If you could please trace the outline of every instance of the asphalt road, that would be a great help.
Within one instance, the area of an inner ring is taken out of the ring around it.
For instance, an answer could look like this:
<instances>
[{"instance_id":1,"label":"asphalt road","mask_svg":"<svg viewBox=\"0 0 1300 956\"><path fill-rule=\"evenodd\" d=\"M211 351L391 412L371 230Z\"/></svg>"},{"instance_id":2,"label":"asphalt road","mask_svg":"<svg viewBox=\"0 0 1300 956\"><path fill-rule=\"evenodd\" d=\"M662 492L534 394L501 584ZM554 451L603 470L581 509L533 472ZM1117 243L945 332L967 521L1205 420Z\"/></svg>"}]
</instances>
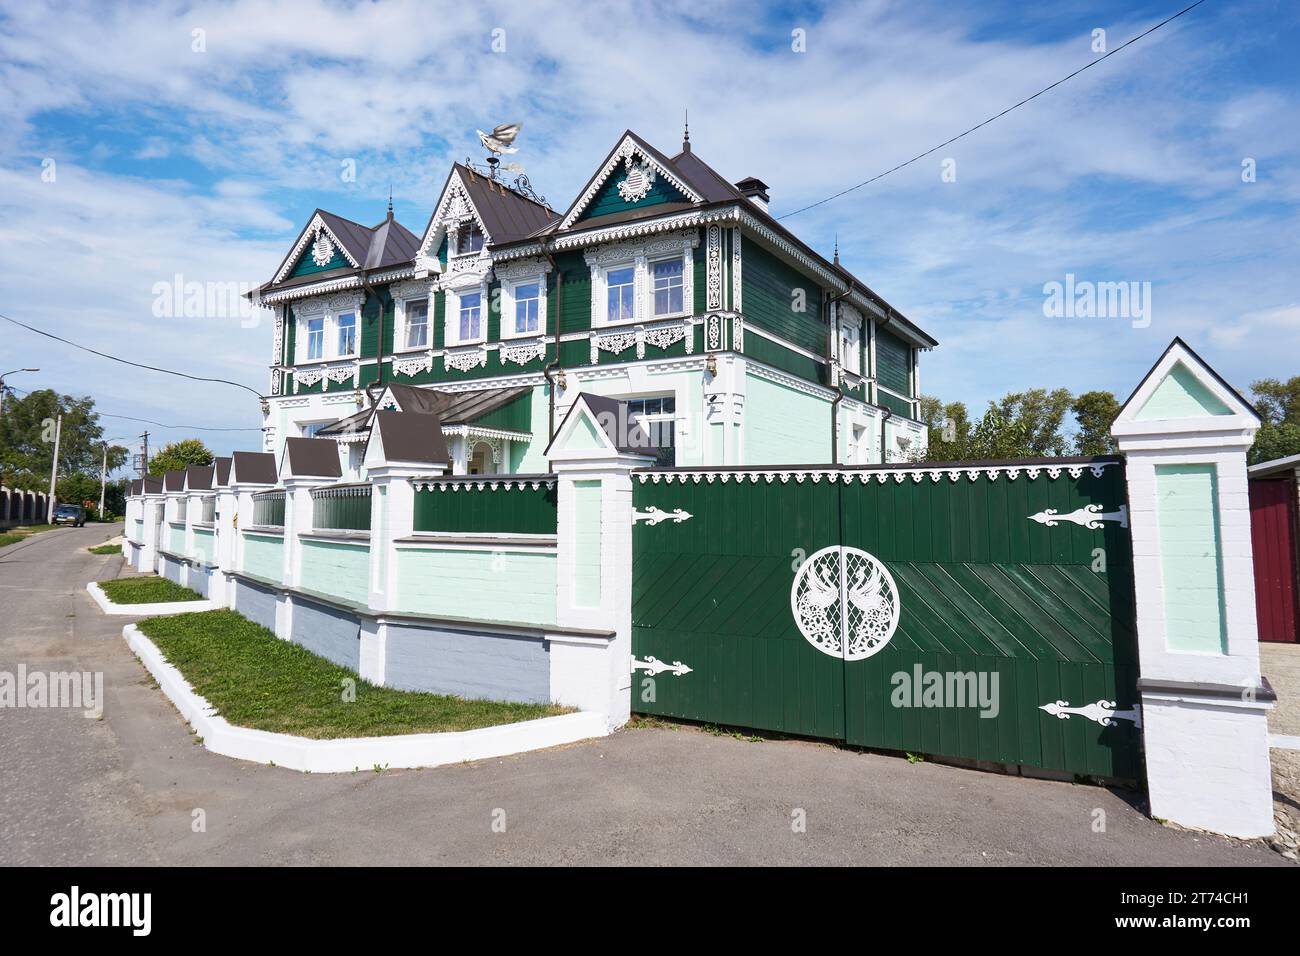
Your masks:
<instances>
[{"instance_id":1,"label":"asphalt road","mask_svg":"<svg viewBox=\"0 0 1300 956\"><path fill-rule=\"evenodd\" d=\"M0 864L686 864L916 864L1290 865L1260 843L1243 843L1162 827L1130 806L1132 796L1092 787L990 774L801 742L736 740L689 729L631 729L604 740L509 758L423 771L312 775L235 761L204 750L127 648L119 632L128 618L106 618L84 592L85 582L117 576L121 557L91 555L84 549L121 530L92 526L48 532L0 551L0 671L101 671L107 697L102 719L85 718L80 710L0 708ZM1105 832L1093 831L1098 809L1104 812ZM791 826L802 810L806 832ZM206 826L196 833L196 810Z\"/></svg>"}]
</instances>

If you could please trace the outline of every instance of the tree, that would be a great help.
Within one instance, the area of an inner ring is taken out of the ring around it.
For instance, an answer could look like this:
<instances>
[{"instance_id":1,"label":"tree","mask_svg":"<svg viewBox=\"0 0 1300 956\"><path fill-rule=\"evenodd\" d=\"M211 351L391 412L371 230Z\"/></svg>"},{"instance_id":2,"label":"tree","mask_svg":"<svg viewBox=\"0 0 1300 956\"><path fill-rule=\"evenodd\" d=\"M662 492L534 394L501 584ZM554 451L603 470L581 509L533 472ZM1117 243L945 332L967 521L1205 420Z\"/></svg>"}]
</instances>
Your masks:
<instances>
[{"instance_id":1,"label":"tree","mask_svg":"<svg viewBox=\"0 0 1300 956\"><path fill-rule=\"evenodd\" d=\"M944 403L935 396L922 396L920 400L920 417L928 430L928 450L924 458L931 461L943 461L958 460L968 457L971 427L966 406L960 402Z\"/></svg>"},{"instance_id":2,"label":"tree","mask_svg":"<svg viewBox=\"0 0 1300 956\"><path fill-rule=\"evenodd\" d=\"M1300 454L1300 376L1294 376L1285 382L1274 379L1264 379L1252 383L1251 389L1255 396L1255 407L1261 416L1263 423L1248 454L1248 464L1255 464Z\"/></svg>"},{"instance_id":3,"label":"tree","mask_svg":"<svg viewBox=\"0 0 1300 956\"><path fill-rule=\"evenodd\" d=\"M181 470L193 465L202 466L211 464L214 459L212 452L198 439L184 439L169 444L151 457L147 473L151 476L160 476L171 470Z\"/></svg>"},{"instance_id":4,"label":"tree","mask_svg":"<svg viewBox=\"0 0 1300 956\"><path fill-rule=\"evenodd\" d=\"M0 419L0 479L8 486L25 490L47 490L53 456L56 420L62 414L62 425L59 439L59 477L90 475L98 482L103 454L103 432L91 397L75 398L44 388L19 399L6 399ZM109 448L108 465L111 472L126 461L127 449L113 445Z\"/></svg>"},{"instance_id":5,"label":"tree","mask_svg":"<svg viewBox=\"0 0 1300 956\"><path fill-rule=\"evenodd\" d=\"M1070 411L1073 398L1068 389L1060 388L1049 391L1039 388L1006 395L996 407L1003 428L1013 423L1024 432L1017 442L1025 449L1023 457L1056 456L1066 453L1067 441L1060 431L1065 417ZM999 440L1010 440L1010 434L999 432ZM1010 457L991 454L987 457Z\"/></svg>"},{"instance_id":6,"label":"tree","mask_svg":"<svg viewBox=\"0 0 1300 956\"><path fill-rule=\"evenodd\" d=\"M1114 394L1108 391L1096 390L1081 394L1073 402L1070 409L1080 427L1074 438L1074 450L1079 455L1103 455L1116 453L1117 446L1110 432L1110 428L1118 414L1121 407Z\"/></svg>"}]
</instances>

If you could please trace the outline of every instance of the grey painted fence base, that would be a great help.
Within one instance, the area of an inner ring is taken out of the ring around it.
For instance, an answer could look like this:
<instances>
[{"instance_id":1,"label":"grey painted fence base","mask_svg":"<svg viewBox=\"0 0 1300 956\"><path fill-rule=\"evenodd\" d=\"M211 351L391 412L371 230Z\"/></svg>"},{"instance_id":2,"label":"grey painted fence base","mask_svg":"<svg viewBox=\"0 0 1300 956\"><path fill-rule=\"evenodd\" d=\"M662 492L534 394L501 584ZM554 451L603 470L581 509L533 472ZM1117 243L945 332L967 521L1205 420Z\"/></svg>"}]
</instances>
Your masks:
<instances>
[{"instance_id":1,"label":"grey painted fence base","mask_svg":"<svg viewBox=\"0 0 1300 956\"><path fill-rule=\"evenodd\" d=\"M177 668L166 662L160 650L133 625L126 625L122 636L208 749L221 755L307 772L349 772L383 767L392 768L423 768L510 755L608 735L608 726L605 714L581 712L467 731L326 740L317 740L235 726L216 714L210 703L194 691Z\"/></svg>"}]
</instances>

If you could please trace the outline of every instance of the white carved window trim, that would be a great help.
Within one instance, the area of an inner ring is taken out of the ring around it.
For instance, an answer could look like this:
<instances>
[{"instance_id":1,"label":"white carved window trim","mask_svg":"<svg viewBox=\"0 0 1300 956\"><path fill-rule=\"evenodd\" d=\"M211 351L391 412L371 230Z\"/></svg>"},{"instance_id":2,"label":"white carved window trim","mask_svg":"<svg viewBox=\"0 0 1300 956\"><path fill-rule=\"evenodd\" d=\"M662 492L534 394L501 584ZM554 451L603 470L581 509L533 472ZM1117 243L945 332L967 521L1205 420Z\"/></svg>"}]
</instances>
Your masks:
<instances>
[{"instance_id":1,"label":"white carved window trim","mask_svg":"<svg viewBox=\"0 0 1300 956\"><path fill-rule=\"evenodd\" d=\"M585 258L591 269L592 290L591 317L592 329L611 328L689 316L694 314L694 250L700 242L698 231L693 229L687 233L669 237L610 244L587 251ZM655 315L653 311L653 284L651 263L679 257L683 260L683 311L671 314ZM634 267L634 306L632 319L610 321L608 317L608 272L629 267Z\"/></svg>"},{"instance_id":2,"label":"white carved window trim","mask_svg":"<svg viewBox=\"0 0 1300 956\"><path fill-rule=\"evenodd\" d=\"M846 309L840 313L839 324L839 360L843 369L850 374L861 376L862 372L861 317Z\"/></svg>"},{"instance_id":3,"label":"white carved window trim","mask_svg":"<svg viewBox=\"0 0 1300 956\"><path fill-rule=\"evenodd\" d=\"M341 295L331 298L305 299L294 308L294 320L296 328L294 354L294 365L311 365L340 360L357 359L360 351L362 330L362 310L364 299L362 295ZM356 315L356 351L346 355L338 353L338 316L349 313ZM308 322L321 318L323 331L322 354L316 358L308 358Z\"/></svg>"},{"instance_id":4,"label":"white carved window trim","mask_svg":"<svg viewBox=\"0 0 1300 956\"><path fill-rule=\"evenodd\" d=\"M501 280L500 340L511 340L535 338L547 334L547 276L545 271ZM538 328L532 331L516 332L516 301L515 292L518 286L536 283L539 289L538 306Z\"/></svg>"},{"instance_id":5,"label":"white carved window trim","mask_svg":"<svg viewBox=\"0 0 1300 956\"><path fill-rule=\"evenodd\" d=\"M444 317L444 344L448 348L486 343L490 306L487 284L484 280L471 283L463 283L455 288L445 288ZM462 339L459 334L460 326L460 300L463 295L480 294L480 303L479 334L475 337Z\"/></svg>"}]
</instances>

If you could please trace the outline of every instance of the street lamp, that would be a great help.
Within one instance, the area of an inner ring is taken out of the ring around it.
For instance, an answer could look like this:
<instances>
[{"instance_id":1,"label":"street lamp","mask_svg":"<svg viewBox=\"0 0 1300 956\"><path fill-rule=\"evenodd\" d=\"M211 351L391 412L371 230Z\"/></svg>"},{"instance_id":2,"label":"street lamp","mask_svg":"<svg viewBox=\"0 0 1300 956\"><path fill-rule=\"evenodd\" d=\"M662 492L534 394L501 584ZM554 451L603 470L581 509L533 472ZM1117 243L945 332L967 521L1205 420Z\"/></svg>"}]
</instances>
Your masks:
<instances>
[{"instance_id":1,"label":"street lamp","mask_svg":"<svg viewBox=\"0 0 1300 956\"><path fill-rule=\"evenodd\" d=\"M21 368L9 371L0 376L0 414L3 414L3 402L5 390L5 379L7 376L21 372L39 372L40 368Z\"/></svg>"}]
</instances>

